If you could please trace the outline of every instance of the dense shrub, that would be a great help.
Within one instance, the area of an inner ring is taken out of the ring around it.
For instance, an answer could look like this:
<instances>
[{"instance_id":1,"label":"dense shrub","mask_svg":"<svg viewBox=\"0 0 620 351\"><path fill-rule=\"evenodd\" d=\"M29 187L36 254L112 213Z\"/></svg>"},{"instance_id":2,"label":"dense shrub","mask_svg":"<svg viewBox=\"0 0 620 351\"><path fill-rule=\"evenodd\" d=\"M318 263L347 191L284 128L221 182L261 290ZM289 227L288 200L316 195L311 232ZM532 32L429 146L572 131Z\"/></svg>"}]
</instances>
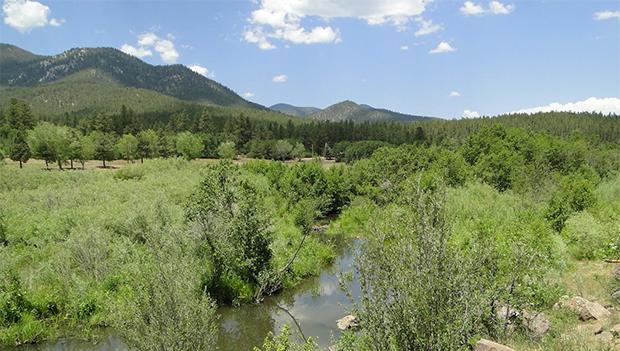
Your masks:
<instances>
[{"instance_id":1,"label":"dense shrub","mask_svg":"<svg viewBox=\"0 0 620 351\"><path fill-rule=\"evenodd\" d=\"M231 301L245 283L257 284L260 274L269 268L272 253L270 246L272 235L268 213L258 187L249 179L242 176L238 168L229 163L223 162L210 166L197 192L193 194L188 210L188 218L196 223L204 244L211 256L213 263L211 275L207 288L216 298Z\"/></svg>"}]
</instances>

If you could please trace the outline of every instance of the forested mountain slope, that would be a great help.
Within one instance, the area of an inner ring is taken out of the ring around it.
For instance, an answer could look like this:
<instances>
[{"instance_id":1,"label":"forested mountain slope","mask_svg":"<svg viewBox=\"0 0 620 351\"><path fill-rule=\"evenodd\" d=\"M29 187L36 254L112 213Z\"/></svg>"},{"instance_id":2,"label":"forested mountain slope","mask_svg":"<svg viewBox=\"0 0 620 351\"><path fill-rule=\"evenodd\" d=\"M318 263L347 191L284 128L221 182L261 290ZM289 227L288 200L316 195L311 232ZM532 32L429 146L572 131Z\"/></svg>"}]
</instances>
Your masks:
<instances>
[{"instance_id":1,"label":"forested mountain slope","mask_svg":"<svg viewBox=\"0 0 620 351\"><path fill-rule=\"evenodd\" d=\"M371 122L384 121L409 122L414 121L432 119L429 117L411 115L395 112L384 109L378 109L367 105L359 104L348 100L330 106L324 109L310 115L309 117L315 120L322 121L331 121L335 122L342 121L352 121L356 122L373 121Z\"/></svg>"},{"instance_id":2,"label":"forested mountain slope","mask_svg":"<svg viewBox=\"0 0 620 351\"><path fill-rule=\"evenodd\" d=\"M167 98L174 98L188 102L211 105L264 108L245 100L230 89L181 65L155 66L113 48L75 48L54 56L39 56L8 44L1 44L0 49L0 85L3 89L2 100L19 97L29 102L36 109L51 109L51 112L66 112L93 109L103 102L126 99L137 112L154 105L167 105L171 102L178 102ZM152 94L136 91L131 89L151 90ZM142 95L141 97L126 97L127 93ZM70 111L64 109L70 105ZM156 93L167 97L154 95ZM75 95L74 99L68 98Z\"/></svg>"}]
</instances>

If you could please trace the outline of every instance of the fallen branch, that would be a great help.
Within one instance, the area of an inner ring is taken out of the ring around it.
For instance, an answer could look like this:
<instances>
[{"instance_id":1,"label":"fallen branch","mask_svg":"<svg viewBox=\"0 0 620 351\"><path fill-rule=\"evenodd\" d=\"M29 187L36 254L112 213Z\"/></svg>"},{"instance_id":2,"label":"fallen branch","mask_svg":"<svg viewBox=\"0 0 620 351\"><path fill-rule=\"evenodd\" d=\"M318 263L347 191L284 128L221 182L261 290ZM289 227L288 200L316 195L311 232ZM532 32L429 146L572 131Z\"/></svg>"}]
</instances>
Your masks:
<instances>
[{"instance_id":1,"label":"fallen branch","mask_svg":"<svg viewBox=\"0 0 620 351\"><path fill-rule=\"evenodd\" d=\"M605 262L608 263L620 264L620 259L606 259Z\"/></svg>"}]
</instances>

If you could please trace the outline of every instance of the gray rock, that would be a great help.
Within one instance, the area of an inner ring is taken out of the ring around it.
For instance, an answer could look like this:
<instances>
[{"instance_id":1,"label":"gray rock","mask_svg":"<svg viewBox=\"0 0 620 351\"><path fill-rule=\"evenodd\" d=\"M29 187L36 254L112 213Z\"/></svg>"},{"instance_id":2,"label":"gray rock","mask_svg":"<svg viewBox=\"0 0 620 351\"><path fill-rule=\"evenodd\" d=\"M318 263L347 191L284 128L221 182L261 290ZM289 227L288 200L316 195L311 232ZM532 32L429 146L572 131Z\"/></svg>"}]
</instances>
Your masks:
<instances>
[{"instance_id":1,"label":"gray rock","mask_svg":"<svg viewBox=\"0 0 620 351\"><path fill-rule=\"evenodd\" d=\"M580 315L581 319L585 321L592 319L600 320L604 320L611 316L611 313L604 307L600 304L595 302L587 302L585 306L581 310Z\"/></svg>"},{"instance_id":2,"label":"gray rock","mask_svg":"<svg viewBox=\"0 0 620 351\"><path fill-rule=\"evenodd\" d=\"M543 313L532 313L525 311L523 314L525 324L529 331L536 337L541 337L549 331L551 325L549 320L547 316Z\"/></svg>"},{"instance_id":3,"label":"gray rock","mask_svg":"<svg viewBox=\"0 0 620 351\"><path fill-rule=\"evenodd\" d=\"M343 330L352 329L356 329L359 327L359 323L356 317L352 315L348 315L338 320L337 321L337 325L338 329Z\"/></svg>"},{"instance_id":4,"label":"gray rock","mask_svg":"<svg viewBox=\"0 0 620 351\"><path fill-rule=\"evenodd\" d=\"M620 324L616 324L610 328L611 333L614 334L615 334L615 336L620 338Z\"/></svg>"},{"instance_id":5,"label":"gray rock","mask_svg":"<svg viewBox=\"0 0 620 351\"><path fill-rule=\"evenodd\" d=\"M564 296L558 303L559 307L566 308L579 314L581 319L585 321L593 319L600 320L604 320L608 318L611 314L605 307L598 303L589 301L579 296L575 296L575 297L568 299Z\"/></svg>"},{"instance_id":6,"label":"gray rock","mask_svg":"<svg viewBox=\"0 0 620 351\"><path fill-rule=\"evenodd\" d=\"M489 340L483 339L481 339L476 343L474 347L474 351L515 351L515 350L511 348L506 346Z\"/></svg>"},{"instance_id":7,"label":"gray rock","mask_svg":"<svg viewBox=\"0 0 620 351\"><path fill-rule=\"evenodd\" d=\"M614 337L613 336L611 332L607 331L603 331L603 332L597 335L596 338L600 341L604 343L610 343L612 342Z\"/></svg>"}]
</instances>

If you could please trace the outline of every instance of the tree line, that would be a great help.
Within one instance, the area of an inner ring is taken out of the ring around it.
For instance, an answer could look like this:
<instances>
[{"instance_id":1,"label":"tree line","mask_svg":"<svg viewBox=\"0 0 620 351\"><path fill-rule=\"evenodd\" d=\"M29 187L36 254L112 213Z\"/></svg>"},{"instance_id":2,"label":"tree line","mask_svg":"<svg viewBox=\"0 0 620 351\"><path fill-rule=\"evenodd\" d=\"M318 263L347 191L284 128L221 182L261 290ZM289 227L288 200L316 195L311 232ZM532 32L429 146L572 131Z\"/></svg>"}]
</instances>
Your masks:
<instances>
[{"instance_id":1,"label":"tree line","mask_svg":"<svg viewBox=\"0 0 620 351\"><path fill-rule=\"evenodd\" d=\"M0 127L0 152L22 163L33 157L57 163L61 169L64 162L82 162L88 159L100 159L102 163L119 158L131 161L139 159L159 157L210 158L233 158L240 153L255 158L282 160L300 158L304 156L322 156L348 162L370 156L379 146L408 144L433 145L463 145L469 136L493 124L500 124L506 127L546 133L564 138L580 136L595 143L613 142L620 139L620 117L615 115L557 112L527 115L513 115L457 121L435 120L407 123L385 122L369 123L290 120L277 122L220 108L188 109L173 113L137 114L130 108L123 105L118 113L98 113L37 119L25 102L14 99L1 110Z\"/></svg>"}]
</instances>

